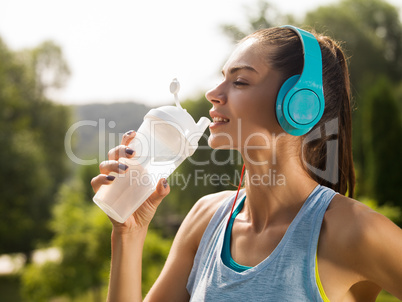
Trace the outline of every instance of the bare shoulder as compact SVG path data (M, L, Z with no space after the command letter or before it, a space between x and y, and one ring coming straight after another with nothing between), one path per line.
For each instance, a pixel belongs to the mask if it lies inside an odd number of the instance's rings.
M179 231L183 237L187 237L188 240L191 241L195 249L197 249L200 241L204 232L212 217L225 200L235 193L234 191L223 191L221 192L207 195L201 198L197 201L184 220L181 226Z
M343 245L347 245L348 249L368 241L382 240L379 236L384 232L388 232L392 230L396 231L401 230L386 217L373 210L364 204L356 200L337 194L333 199L327 210L324 218L323 227L326 231L330 231L333 239L341 246Z
M338 194L333 199L325 214L320 236L319 250L322 252L321 257L329 259L333 263L340 269L347 268L348 273L352 272L355 277L350 278L356 280L352 283L363 281L369 281L383 288L401 298L402 292L397 280L402 280L402 265L400 259L402 252L402 230L386 217L373 210L359 201Z
M325 226L330 227L336 227L341 235L344 230L347 235L357 235L359 231L364 232L365 230L364 225L367 221L372 219L374 217L379 219L379 214L367 206L360 202L351 198L349 198L339 194L335 195L328 208L325 214L324 220ZM353 234L349 233L353 230Z
M191 210L189 214L192 218L198 218L201 220L210 220L214 214L224 201L235 193L234 191L223 191L216 193L207 195L198 200Z

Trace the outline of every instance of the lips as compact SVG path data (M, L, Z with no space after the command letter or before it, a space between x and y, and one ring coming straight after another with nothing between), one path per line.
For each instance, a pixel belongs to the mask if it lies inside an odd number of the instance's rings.
M228 118L222 114L221 114L214 110L210 110L209 112L211 117L212 118L214 123L225 123L230 121L229 118Z
M212 122L209 126L209 129L213 129L216 127L218 127L226 124L230 122L230 120L225 116L213 110L210 110L209 113L210 114L212 118Z
M229 122L229 119L220 117L214 117L213 120L214 123L222 122L225 123Z
M230 122L230 119L219 113L214 110L211 110L210 113L210 115L213 121L213 123L211 123L209 127L210 129L214 129L216 127L224 125Z

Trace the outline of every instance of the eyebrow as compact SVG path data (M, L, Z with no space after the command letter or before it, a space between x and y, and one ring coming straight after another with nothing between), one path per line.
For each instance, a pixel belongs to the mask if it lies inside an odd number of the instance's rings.
M242 66L231 67L233 68L229 69L229 73L232 74L233 74L241 70L246 70L254 72L258 74L257 70L252 67L248 65L240 65ZM223 71L222 69L222 74L225 75L224 69Z

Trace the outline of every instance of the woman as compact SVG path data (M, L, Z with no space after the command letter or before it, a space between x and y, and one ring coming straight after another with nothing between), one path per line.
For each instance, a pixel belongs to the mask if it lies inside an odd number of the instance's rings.
M237 199L235 192L227 191L205 196L198 201L182 223L160 276L146 297L146 301L221 301L233 300L270 301L374 301L382 287L402 300L402 231L388 219L352 199L355 181L351 145L351 116L348 71L344 55L338 45L328 37L316 35L316 39L307 33L292 27L282 27L260 30L242 40L223 68L223 80L218 86L207 92L206 97L212 105L209 144L212 148L229 148L238 150L242 155L247 172L245 176L245 189L241 190ZM109 301L141 301L141 257L148 226L159 204L170 190L166 180L162 179L154 192L138 210L123 224L113 221L111 274L109 288ZM91 181L94 191L112 182L109 172L120 172L118 158L134 156L127 146L136 133L130 132L123 136L121 145L109 151L109 161L100 164L100 174ZM262 180L270 171L283 176L281 183L267 184ZM296 96L288 96L294 87L300 86L301 79L309 86ZM321 87L321 76L325 102L324 111ZM236 209L231 213L232 203ZM337 142L337 147L330 143Z

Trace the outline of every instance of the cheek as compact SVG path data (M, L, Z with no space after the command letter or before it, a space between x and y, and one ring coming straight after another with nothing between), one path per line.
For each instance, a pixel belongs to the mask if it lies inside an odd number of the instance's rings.
M265 98L256 98L248 103L247 106L242 106L241 110L239 111L241 114L243 126L244 131L252 133L255 132L267 132L276 131L279 125L276 118L275 110L275 106L276 100L269 97Z

